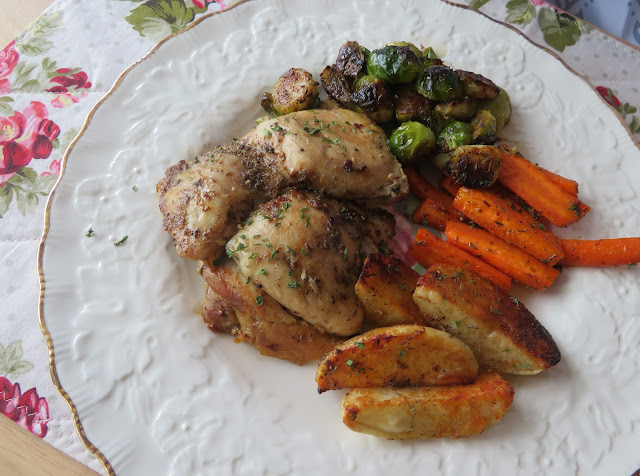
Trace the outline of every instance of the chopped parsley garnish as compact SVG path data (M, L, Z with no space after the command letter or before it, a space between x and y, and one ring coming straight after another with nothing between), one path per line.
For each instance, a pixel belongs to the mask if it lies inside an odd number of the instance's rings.
M272 135L270 131L267 129L265 129L264 133L264 137L270 137Z
M293 280L289 282L287 286L290 288L295 289L303 287L297 282L298 281Z
M261 267L258 271L258 273L264 275L264 276L268 276L268 272L262 268Z
M580 216L580 210L577 204L576 203L572 203L568 210L573 211L576 216Z
M490 312L497 315L501 315L503 313L498 309L494 309L491 305L490 307Z
M354 363L353 359L347 359L345 365L351 368L352 369L354 369Z
M92 237L94 233L94 231L90 226L89 229L85 232L85 236L88 237Z
M138 191L138 189L136 185L134 185L133 184L132 189L134 192Z
M263 304L263 297L261 296L256 296L256 298L255 299L258 306L262 306Z
M401 350L398 356L399 357L401 358L402 357L406 355L406 351L404 350L405 349Z
M357 348L361 349L365 348L365 346L364 342L355 342L354 344Z
M462 323L462 321L461 320L457 320L455 321L456 327L460 327Z
M194 160L197 165L198 163L199 165L200 161L197 155L196 157L195 155Z
M515 306L519 306L519 300L515 297L511 297L511 300L517 305Z
M124 235L119 241L113 243L115 247L116 246L120 246L124 244L128 238L128 235Z

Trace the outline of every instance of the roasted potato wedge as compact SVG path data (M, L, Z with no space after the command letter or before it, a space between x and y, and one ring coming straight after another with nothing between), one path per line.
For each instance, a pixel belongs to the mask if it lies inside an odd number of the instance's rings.
M355 287L356 294L364 306L366 323L379 327L389 326L401 324L422 324L426 322L413 300L413 293L420 275L399 259L380 253L370 255L366 258L359 278Z
M351 339L338 346L320 360L316 374L319 393L329 390L344 388L357 388L383 386L401 387L408 386L441 385L462 384L474 381L478 371L478 364L471 350L459 340L442 331L427 327L415 325L401 325L374 329Z
M496 373L484 373L479 376L474 384L466 385L394 389L390 388L375 388L353 389L343 398L343 423L353 431L389 439L426 439L447 437L456 438L474 435L479 433L502 418L512 404L514 393L513 387Z
M541 325L522 303L506 294L487 281L466 270L449 265L435 264L419 280L414 295L414 301L433 327L445 330L467 344L473 351L481 366L487 367L498 372L525 375L536 374L560 362L560 352L549 332Z

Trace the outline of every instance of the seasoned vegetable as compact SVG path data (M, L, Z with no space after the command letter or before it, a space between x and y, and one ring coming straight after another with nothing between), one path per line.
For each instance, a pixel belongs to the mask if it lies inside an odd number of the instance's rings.
M406 85L402 85L396 90L395 99L395 114L396 120L400 122L413 121L418 121L426 123L432 122L433 118L433 108L430 100L429 100L415 90L412 86Z
M436 106L435 110L447 118L461 120L468 120L472 118L476 112L476 102L474 99L466 98L464 99L441 103Z
M483 99L490 99L496 97L499 93L500 89L497 85L487 78L481 75L467 71L457 70L457 73L462 82L464 95L474 98Z
M348 41L340 48L335 65L342 73L345 77L355 79L364 74L366 74L366 61L370 51L363 47L354 41Z
M489 110L496 119L496 127L498 131L500 130L509 123L512 111L510 99L508 93L503 89L501 89L498 95L492 99L484 100L480 101L478 105L478 109L485 110Z
M561 240L561 245L565 254L564 258L558 263L563 266L617 266L624 265L629 268L634 265L637 265L640 260L640 237L631 237L627 238L622 238L591 240L565 239Z
M346 108L353 109L354 106L351 102L351 96L349 86L346 78L342 72L334 65L325 67L320 76L322 84L328 95L340 103Z
M423 68L420 57L415 54L413 45L407 46L387 45L382 48L372 51L367 60L367 73L387 81L392 84L401 84L413 82Z
M462 122L454 120L450 120L445 123L442 128L437 137L436 142L442 152L449 152L454 150L461 145L471 144L473 141L471 127L469 123Z
M473 142L477 144L494 144L497 140L496 131L497 133L497 123L495 118L489 110L479 110L471 122Z
M379 123L383 123L392 120L394 115L393 100L393 95L388 85L381 79L375 76L370 75L366 75L357 80L355 84L351 95L351 99L356 106L356 110L365 114L373 120Z
M282 115L314 107L318 100L318 93L317 84L310 73L300 68L291 68L278 79L271 93L265 93L261 101L262 107L271 114L276 115Z
M438 58L435 52L432 47L425 47L422 52L422 56L423 64L425 69L432 66L439 65L443 64L442 60Z
M501 167L501 153L496 147L484 145L467 145L456 148L451 154L445 168L448 173L457 179L458 183L465 187L474 188L482 187L487 188L494 184L498 177Z
M417 81L417 91L429 99L440 101L451 101L461 98L463 93L462 82L454 70L446 66L440 65L428 67Z
M435 136L431 130L419 122L410 121L405 123L393 131L389 140L389 148L402 164L426 155L434 149L435 145Z

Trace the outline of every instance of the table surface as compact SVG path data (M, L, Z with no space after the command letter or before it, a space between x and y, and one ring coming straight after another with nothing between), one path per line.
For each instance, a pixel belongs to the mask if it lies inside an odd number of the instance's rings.
M60 171L60 162L66 147L81 127L87 114L127 66L139 59L158 41L179 27L165 19L162 28L147 31L137 17L142 13L140 1L104 2L53 0L0 0L0 48L8 44L0 53L0 121L24 117L27 125L14 142L29 146L32 155L19 167L0 169L0 301L3 305L0 309L0 411L44 440L96 471L104 473L105 469L92 452L86 449L78 435L68 405L58 392L49 373L47 346L39 327L38 316L39 285L36 270L36 255L41 234L46 197ZM640 121L636 106L640 104L640 51L605 34L574 18L569 21L567 34L548 35L540 21L531 21L542 12L554 15L561 13L541 0L523 0L515 3L528 4L524 10L513 11L506 0L468 1L490 16L519 28L534 41L550 49L571 67L586 78L613 105L636 139L640 141ZM188 16L186 23L203 14L236 3L204 0L175 0L185 5ZM620 23L631 26L618 32L633 40L633 17L630 13ZM18 411L7 406L10 397L15 398L32 418L21 418ZM579 14L589 13L590 2L565 2L582 8ZM17 183L16 174L30 178L30 184ZM44 142L44 149L35 149L36 136ZM24 33L20 34L36 17L39 21ZM0 427L0 440L7 436Z

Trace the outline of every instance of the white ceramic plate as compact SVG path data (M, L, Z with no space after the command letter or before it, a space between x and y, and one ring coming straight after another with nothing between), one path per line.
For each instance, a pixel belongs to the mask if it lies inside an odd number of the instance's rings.
M43 328L52 341L59 384L75 406L83 435L107 467L123 475L196 474L438 474L629 474L640 465L640 377L640 330L638 276L635 270L565 270L551 291L535 295L519 289L516 293L552 333L564 355L560 365L536 377L509 378L516 388L515 403L504 420L477 437L462 440L391 442L349 432L341 423L340 392L316 394L313 365L301 367L261 356L248 345L235 345L229 336L210 333L193 311L200 303L204 288L193 263L178 258L162 226L154 188L168 166L195 155L207 144L225 143L243 134L260 113L259 97L285 69L298 65L316 73L334 61L339 46L348 38L373 48L394 39L432 45L454 66L487 75L510 92L514 106L513 120L504 133L530 159L581 182L581 197L593 210L578 226L559 233L584 238L638 235L640 152L613 112L588 85L554 57L513 30L475 12L436 0L392 1L290 1L262 0L243 4L207 19L168 41L128 72L94 111L66 159L64 173L50 203L49 224L41 262L46 288L42 305ZM129 238L122 247L112 245L126 234ZM89 226L96 232L90 239L84 236Z

